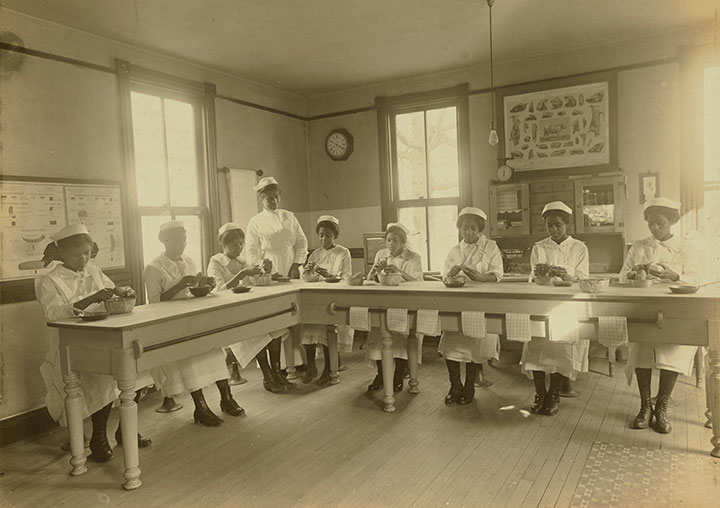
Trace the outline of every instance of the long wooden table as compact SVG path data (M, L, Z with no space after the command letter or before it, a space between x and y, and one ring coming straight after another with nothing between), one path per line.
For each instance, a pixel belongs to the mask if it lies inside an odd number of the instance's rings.
M173 301L136 307L131 314L113 316L99 322L84 322L78 319L50 322L49 326L59 328L71 454L71 476L87 472L83 441L79 371L114 375L120 391L120 415L125 466L123 487L130 490L141 486L137 439L137 407L134 401L137 373L247 338L303 323L330 324L348 324L350 306L370 307L372 325L378 326L380 313L389 308L408 308L411 331L415 326L415 311L422 309L439 309L443 331L460 331L460 312L468 310L483 310L486 314L488 333L503 333L504 312L531 313L533 335L543 336L550 315L570 316L578 320L581 338L595 339L597 316L627 316L630 341L709 346L710 367L707 372L708 418L713 424L712 455L720 458L720 289L706 288L693 295L671 295L665 285L643 289L611 286L604 294L584 294L575 287L567 288L540 286L528 283L470 284L463 288L447 289L439 282L409 282L397 287L384 287L374 284L363 286L294 282L254 288L249 293L235 294L228 291L203 298ZM395 411L392 387L392 340L384 340L383 347L384 411ZM409 392L419 393L417 342L411 337L408 343L411 376ZM332 383L338 383L336 340L329 340ZM293 354L286 354L291 368Z

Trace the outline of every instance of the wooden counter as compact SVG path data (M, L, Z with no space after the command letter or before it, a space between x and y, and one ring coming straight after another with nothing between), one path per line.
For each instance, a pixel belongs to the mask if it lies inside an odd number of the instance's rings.
M693 295L672 295L666 286L657 285L647 289L613 286L604 294L585 294L575 287L565 288L522 283L472 283L463 288L448 289L440 282L409 282L397 287L385 287L373 284L357 287L342 284L294 282L254 288L248 293L238 295L228 291L202 298L158 303L138 307L131 313L96 322L86 322L76 319L48 323L60 331L61 358L67 395L66 402L71 450L71 475L86 473L82 427L79 372L91 372L114 375L120 390L120 413L125 465L123 488L134 489L141 485L137 441L137 409L134 399L137 373L217 347L301 323L348 324L349 306L370 306L372 324L377 325L380 312L391 307L408 308L411 331L415 325L414 310L438 309L444 331L460 330L460 311L481 310L486 313L488 332L503 333L504 312L530 313L533 321L533 335L544 336L547 317L556 314L578 318L581 337L594 339L597 316L627 315L630 341L709 346L708 407L713 409L713 456L720 457L720 288L705 288ZM383 343L384 410L393 412L391 340ZM417 342L411 338L408 343L411 374L410 393L418 393ZM331 377L337 383L336 342L331 339Z

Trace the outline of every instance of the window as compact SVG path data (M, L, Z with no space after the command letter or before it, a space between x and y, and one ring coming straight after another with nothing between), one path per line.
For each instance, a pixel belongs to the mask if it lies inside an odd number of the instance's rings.
M200 270L205 264L203 233L206 229L206 204L204 178L202 122L199 101L194 98L147 87L133 87L131 92L132 128L135 158L136 202L142 236L142 259L145 266L162 252L163 248L158 239L159 226L167 220L176 219L184 221L187 232L187 246L185 254L194 260Z
M706 276L708 281L720 280L720 258L718 254L720 250L720 146L718 142L720 138L720 66L705 68L704 73L704 168L703 201L703 229L705 240L706 264Z
M467 125L467 87L458 87L449 90L392 99L379 99L381 166L383 187L383 219L385 223L396 220L404 224L411 232L408 242L410 248L421 255L424 270L441 271L448 251L459 240L455 225L459 208L470 201L470 193L467 163L468 130Z

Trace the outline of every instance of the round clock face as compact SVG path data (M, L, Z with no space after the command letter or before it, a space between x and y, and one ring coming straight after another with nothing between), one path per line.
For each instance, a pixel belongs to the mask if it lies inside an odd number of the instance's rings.
M325 145L327 154L334 160L338 161L345 160L349 157L353 150L353 142L352 137L348 132L343 129L339 129L330 133L326 139Z
M501 165L498 169L497 172L497 176L500 181L507 181L512 177L513 171L509 166L505 165Z

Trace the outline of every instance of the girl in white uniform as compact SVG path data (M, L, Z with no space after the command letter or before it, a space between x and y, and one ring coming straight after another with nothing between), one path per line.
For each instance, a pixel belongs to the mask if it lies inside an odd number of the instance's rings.
M443 272L444 277L464 277L473 281L484 282L500 282L504 270L501 253L496 243L481 234L485 227L486 215L480 208L466 207L460 212L456 225L462 237L460 243L451 249L445 261ZM446 360L451 387L445 399L446 404L456 403L460 405L468 404L473 401L475 388L474 383L478 369L482 367L482 363L492 358L499 359L499 335L489 333L484 339L476 339L457 332L443 332L438 348L439 352ZM465 385L461 381L460 363L465 363L466 367Z
M274 271L280 275L296 279L300 277L299 268L308 256L308 242L300 223L292 212L279 208L281 193L277 180L273 177L264 177L253 188L257 193L264 210L251 218L248 224L246 239L246 255L248 263L252 265L260 264L264 259L270 260ZM287 380L281 369L282 342L291 336L288 329L272 332L273 340L268 347L271 366L275 372L279 374L285 388L290 390L295 388L295 384ZM293 341L297 334L293 334Z
M389 223L386 228L385 233L386 248L380 250L376 253L373 266L367 276L367 280L377 280L377 275L383 270L402 275L403 281L423 281L422 263L420 255L407 248L407 241L408 229L400 223ZM381 316L381 325L379 329L373 328L368 337L367 343L368 359L376 361L377 375L373 381L368 387L368 391L377 390L383 387L381 363L382 337L392 336L393 340L393 354L395 361L393 388L395 392L402 391L404 374L407 366L407 334L402 334L388 330L384 312Z
M328 278L352 274L350 250L334 243L339 234L339 221L336 217L329 215L323 215L318 218L316 228L321 246L310 254L307 263L315 263L315 271L323 277ZM305 348L308 365L306 373L303 379L304 384L310 383L317 374L315 359L317 343L322 345L324 356L324 370L314 384L320 386L327 386L330 382L330 363L328 347L328 335L332 333L338 333L338 348L347 351L352 350L353 330L347 325L330 326L311 324L303 324L301 328L301 342Z
M687 346L640 343L630 342L629 347L629 359L626 366L626 374L629 384L635 372L641 400L641 408L631 427L644 430L655 420L653 427L658 433L669 433L672 427L667 418L667 407L678 373L690 376L697 347ZM652 236L635 242L628 251L620 276L623 282L627 281L629 271L645 268L649 274L659 279L676 282L681 279L690 284L699 283L699 278L694 268L697 264L698 256L693 257L686 242L672 233L671 228L679 219L680 203L666 198L655 198L645 202L644 216ZM651 404L651 380L653 367L660 370L659 388L655 408Z
M576 379L578 372L587 372L589 341L581 339L574 343L553 342L546 338L533 338L530 342L524 343L521 362L523 371L535 380L535 399L529 411L536 414L555 415L559 409L559 399L561 386L564 378ZM536 243L531 251L531 282L537 264L544 263L555 267L555 272L564 280L569 281L589 277L589 254L586 244L567 235L566 229L572 217L572 209L559 200L545 205L542 214L549 237ZM550 387L547 391L545 382L546 374L550 374Z
M215 279L217 283L215 291L229 290L243 282L246 277L260 274L271 269L270 261L265 261L263 267L257 266L249 266L240 256L243 250L245 235L239 224L231 222L222 226L219 230L218 241L223 248L223 252L212 256L209 262L207 274ZM273 393L285 393L285 388L270 367L266 351L266 347L272 339L272 335L266 334L255 338L244 340L228 347L236 360L243 369L253 359L257 360L263 374L263 384L265 389Z
M220 348L214 348L206 352L156 368L151 371L156 384L167 398L189 391L195 404L194 421L206 426L219 426L223 421L208 408L202 391L203 387L213 383L217 385L221 398L220 406L222 411L232 416L242 416L244 411L233 398L229 385L228 374L223 353ZM186 245L186 232L182 221L172 220L160 225L159 239L165 246L165 252L150 263L145 269L144 276L149 304L176 299L192 298L188 288L196 283L200 275L192 259L183 255Z
M89 263L93 242L85 226L81 224L66 227L51 236L52 242L46 247L43 259L45 266L55 262L49 272L35 279L35 292L47 320L54 321L76 317L80 311L92 312L105 310L103 303L114 295L114 284L94 263ZM113 376L80 372L83 418L90 416L93 426L90 442L91 453L88 460L105 463L114 454L107 438L106 427L112 404L118 394ZM48 411L53 419L62 425L67 425L65 410L65 392L60 360L58 329L53 328L49 340L48 354L40 369L47 390L46 403ZM150 445L150 439L139 437L138 445L143 447Z

